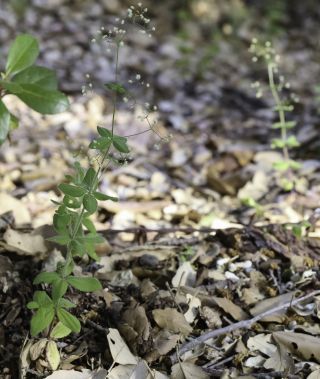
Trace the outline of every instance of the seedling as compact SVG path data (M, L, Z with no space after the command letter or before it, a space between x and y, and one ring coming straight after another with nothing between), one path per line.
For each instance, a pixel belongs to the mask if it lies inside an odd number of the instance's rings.
M299 143L294 134L288 135L288 131L296 126L296 122L287 120L287 113L292 112L294 108L292 101L299 101L295 95L291 95L291 100L284 96L283 89L290 89L290 84L286 82L283 77L278 75L278 65L280 58L276 53L270 42L266 42L263 46L255 39L253 39L249 50L253 55L253 61L256 62L260 59L264 61L267 71L269 88L275 104L274 108L278 115L278 121L273 124L272 128L280 131L280 138L273 139L271 146L274 149L281 149L283 158L274 164L274 169L282 173L280 183L281 187L288 192L294 188L294 180L293 171L300 169L300 164L296 161L290 158L290 149L299 147ZM263 93L259 82L255 82L252 86L257 89L257 97L261 97Z
M59 202L53 201L58 206L53 218L53 225L57 235L49 239L67 248L65 262L59 264L55 272L41 272L34 280L35 285L44 284L46 289L50 290L50 294L43 290L34 292L33 301L28 303L28 308L36 311L31 320L31 335L35 336L47 329L49 337L55 339L64 337L73 332L79 333L81 328L80 321L69 311L76 306L67 297L69 287L84 292L92 292L102 288L100 283L95 277L78 277L73 274L75 256L80 258L87 255L95 261L99 259L95 251L95 245L103 242L103 238L98 234L90 217L97 211L99 201L118 201L116 197L109 196L99 191L99 181L104 170L110 163L123 158L130 152L127 137L116 134L116 118L118 102L122 99L125 103L133 99L132 94L119 79L119 63L120 51L123 45L128 21L135 23L144 34L149 34L153 29L148 26L150 21L145 15L146 10L139 4L137 8L130 7L126 18L115 20L118 25L109 30L101 28L91 43L103 42L114 52L114 81L103 85L111 97L113 105L112 118L110 129L99 126L97 128L98 136L89 145L89 150L93 150L94 159L88 168L82 167L78 161L74 166L74 175L67 175L67 183L62 183L58 187L63 195L63 200ZM148 108L143 117L148 125L146 131L151 130L156 132L155 125L149 118L150 108L155 109L148 104ZM142 75L136 74L134 80L129 80L129 84L137 81L146 87L150 84L140 81ZM83 87L84 95L88 89L93 90L90 82L87 87Z
M56 88L58 88L56 75L54 71L34 64L39 54L39 46L37 40L29 34L22 34L17 37L10 48L4 72L0 72L0 145L4 142L8 136L9 132L19 126L19 121L17 117L10 113L2 100L5 96L10 94L16 96L28 106L34 110L42 114L53 114L63 112L70 106L67 97Z

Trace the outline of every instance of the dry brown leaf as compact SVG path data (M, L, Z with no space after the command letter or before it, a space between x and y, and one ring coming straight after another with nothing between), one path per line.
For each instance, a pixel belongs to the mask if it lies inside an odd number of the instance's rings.
M172 369L170 378L173 379L209 379L209 376L201 367L197 366L192 363L188 362L180 362L171 367L171 371Z
M265 354L269 356L269 357L273 355L277 349L275 345L271 343L271 334L259 334L257 335L249 338L247 342L247 346L250 351L258 351Z
M172 334L167 330L160 330L154 340L154 345L155 349L157 349L160 355L165 355L170 351L176 346L178 342L180 337L179 334Z
M183 314L179 313L176 309L170 308L166 308L164 309L156 309L152 311L153 316L155 321L162 329L166 329L173 332L182 334L185 336L189 335L192 331L192 327L188 323L185 318Z
M123 320L137 332L140 338L141 337L144 341L148 340L150 333L150 326L144 307L140 306L137 306L137 307L126 310L123 315Z
M201 315L205 320L209 329L218 328L220 328L222 325L222 321L220 315L220 313L216 310L207 306L203 306L200 311Z
M121 336L117 329L111 328L110 327L107 337L111 354L114 361L120 364L125 365L135 364L137 363L137 359L131 352Z
M219 307L223 309L226 313L230 314L234 319L238 321L243 320L249 318L248 314L238 306L236 305L230 300L226 298L222 298L216 297L214 295L213 299Z
M178 269L176 273L172 279L172 283L173 287L177 288L181 286L188 286L192 287L195 285L196 277L196 272L190 263L191 262L183 262Z
M45 245L44 238L39 235L33 235L29 233L22 233L13 229L9 229L4 233L3 238L5 242L5 248L9 251L15 252L20 255L42 256L46 253L47 249Z
M306 360L314 359L320 362L320 338L301 333L287 332L276 332L272 334L272 335L277 344L284 346L293 354L297 356L300 356Z
M198 312L199 307L200 309L201 303L200 299L195 296L188 294L186 296L188 303L189 308L188 310L184 315L185 318L189 324L193 323L198 314L199 310Z
M294 298L298 291L293 291L288 293L281 295L268 299L263 300L250 309L250 313L254 316L260 314L276 307L287 302L289 302ZM261 321L266 322L278 322L280 323L284 321L287 310L283 309L261 319Z
M249 288L244 288L242 294L242 298L246 305L256 304L259 301L263 300L265 296L261 293L257 287L251 287Z
M308 375L307 379L320 379L320 369L313 371L312 373Z
M48 341L48 340L43 338L33 344L30 348L29 355L30 355L30 359L34 361L38 359L43 352L45 348Z
M20 225L27 224L31 223L31 218L29 210L27 208L22 201L15 198L6 193L2 192L0 194L0 214L2 214L9 211L12 211L14 216L15 224L19 226Z
M288 353L286 347L280 344L277 345L277 350L271 355L269 359L266 360L264 364L264 368L269 369L271 369L275 371L281 371L279 372L285 371L286 373L290 373L294 372L294 363L292 358Z
M93 372L86 370L83 372L81 372L73 370L58 370L60 371L56 371L52 374L47 377L47 379L71 379L69 378L76 379L93 379L94 377L92 376Z

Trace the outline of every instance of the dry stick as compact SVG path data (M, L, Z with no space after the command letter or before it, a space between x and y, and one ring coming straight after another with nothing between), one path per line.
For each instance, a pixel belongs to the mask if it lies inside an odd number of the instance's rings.
M171 233L180 232L191 233L195 232L204 233L208 233L215 232L219 230L219 228L195 228L191 227L173 228L166 228L152 229L141 227L132 227L134 228L120 229L110 229L99 231L99 233L104 234L130 233L136 234L141 232L145 232L150 233L148 232L163 233Z
M251 325L263 318L284 309L288 308L297 304L309 298L320 294L320 290L316 290L304 296L290 301L268 310L257 315L252 318L247 320L243 320L225 327L210 331L201 335L193 340L189 342L184 344L179 351L179 356L201 344L209 339L225 334L235 331L235 330L244 328L247 329L251 327ZM177 354L174 354L170 357L172 364L177 363L178 359Z

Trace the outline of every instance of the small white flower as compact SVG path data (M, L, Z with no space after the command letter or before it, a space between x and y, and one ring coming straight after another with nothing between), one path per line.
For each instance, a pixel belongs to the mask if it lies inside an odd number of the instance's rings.
M136 74L136 80L140 80L141 79L141 75L140 74Z

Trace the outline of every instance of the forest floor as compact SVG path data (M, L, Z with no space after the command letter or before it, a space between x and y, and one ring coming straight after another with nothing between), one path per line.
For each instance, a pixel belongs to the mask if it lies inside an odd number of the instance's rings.
M76 304L75 313L82 321L81 334L72 334L58 343L61 359L58 371L52 373L44 343L29 336L31 312L25 308L34 291L32 281L38 272L54 270L57 262L64 258L62 249L45 239L54 233L51 225L55 207L51 200L59 200L60 196L57 186L71 170L76 156L85 164L87 159L83 154L89 141L94 137L97 124L108 127L111 118L109 101L100 93L80 94L87 73L92 73L92 82L99 81L110 74L110 63L97 46L90 46L88 33L93 33L101 23L98 9L81 24L75 11L66 22L63 12L42 8L29 9L21 30L40 35L44 48L41 60L59 71L62 87L72 98L70 112L45 118L12 101L14 112L20 115L22 127L12 133L11 140L0 149L0 378L103 379L108 378L171 379L212 378L317 378L320 374L320 278L319 261L320 247L319 210L320 199L319 120L315 78L320 78L319 58L314 37L318 32L316 19L309 18L304 26L289 24L272 39L281 56L281 71L291 83L291 89L301 99L292 114L297 126L293 131L301 145L291 153L300 164L295 189L286 193L279 184L279 174L272 165L281 159L281 152L270 148L271 141L278 133L270 128L276 119L271 95L257 98L251 82L267 80L265 71L252 63L248 48L254 35L249 22L234 27L233 34L222 34L213 46L202 40L203 25L189 19L188 28L192 28L193 39L186 39L171 31L157 39L130 42L123 52L123 80L140 75L147 78L151 85L144 101L157 105L158 133L169 138L164 144L151 132L130 138L131 153L125 164L116 166L104 173L100 190L119 197L119 203L101 202L94 223L107 241L99 247L100 262L79 260L76 270L83 275L94 275L103 283L103 290L90 294L69 293L68 297ZM127 135L138 134L147 128L138 118L142 109L138 106L134 110L120 109L117 116L117 133ZM3 43L9 36L15 17L10 10L0 10L4 25L0 38ZM160 31L165 28L165 15L158 15ZM42 11L40 30L35 17Z

